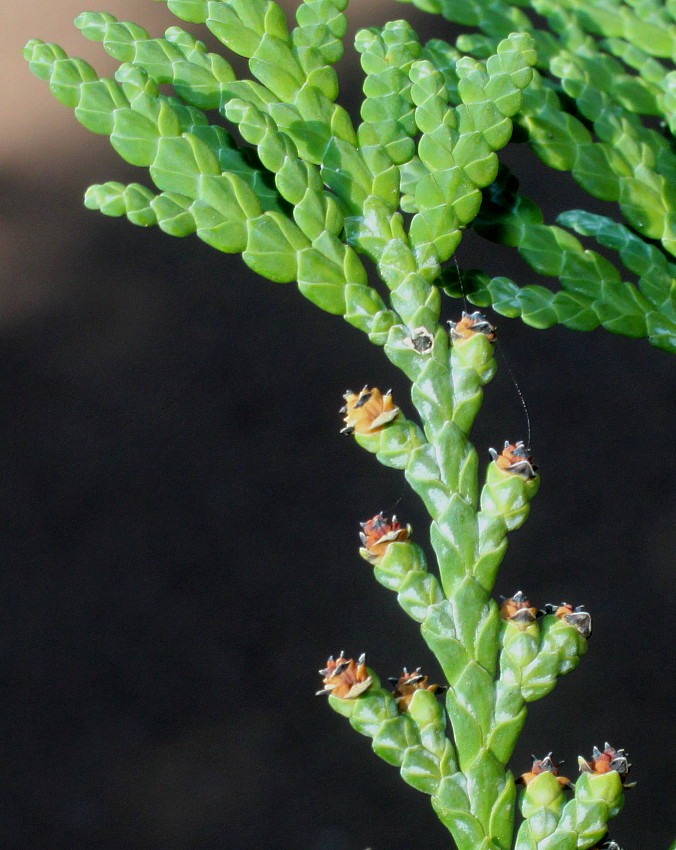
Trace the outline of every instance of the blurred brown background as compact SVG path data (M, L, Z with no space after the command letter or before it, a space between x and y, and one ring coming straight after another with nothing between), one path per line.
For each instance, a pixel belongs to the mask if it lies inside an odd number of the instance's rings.
M81 197L89 183L140 178L115 156L106 138L92 136L30 74L19 53L29 36L55 41L109 73L113 67L100 46L85 41L69 23L83 7L74 0L28 0L5 11L0 32L2 93L0 267L0 555L1 699L0 846L17 850L242 850L252 847L318 850L448 848L451 842L424 799L370 752L370 745L314 695L317 669L331 651L369 652L369 663L386 677L405 665L437 671L413 625L356 554L358 522L393 504L424 542L426 518L398 472L386 470L337 432L342 391L368 383L390 387L408 410L405 383L360 333L304 301L293 288L255 279L237 258L219 254L193 238L179 240L83 209ZM527 591L538 605L565 600L588 605L595 627L587 659L548 698L534 704L513 767L518 772L551 749L574 776L576 756L607 740L629 750L638 784L611 833L625 850L665 848L674 834L670 729L673 620L669 599L675 520L673 358L640 340L562 330L537 331L498 316L502 345L531 410L542 488L527 526L514 534L496 592ZM504 368L490 389L474 438L480 451L524 436L523 411ZM506 155L528 193L546 197L548 221L569 207L605 208L577 191L571 180L538 166L521 145ZM393 2L353 3L351 30L405 15L425 37L452 33L445 23ZM511 255L468 234L458 254L459 264L542 284ZM137 0L104 0L103 9L158 33L177 22L164 5ZM360 70L350 47L340 69L347 80L343 102L356 112ZM456 317L461 306L448 300L445 318Z

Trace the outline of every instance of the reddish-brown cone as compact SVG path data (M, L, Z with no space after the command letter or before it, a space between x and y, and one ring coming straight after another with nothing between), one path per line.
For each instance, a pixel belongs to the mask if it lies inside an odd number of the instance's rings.
M428 677L421 674L421 668L417 668L413 673L409 673L405 666L400 677L390 677L389 681L394 686L393 695L399 711L403 713L407 711L412 698L416 691L421 690L426 690L434 694L442 694L446 689L446 687L438 684L429 684Z
M359 394L348 390L344 395L345 404L341 411L344 415L345 427L341 429L341 433L350 434L354 433L367 434L379 431L399 414L399 409L393 404L390 390L383 395L378 388L369 389L365 386Z
M586 638L590 637L592 632L591 617L589 613L584 610L584 606L574 606L568 603L563 602L559 605L548 603L545 606L545 613L549 614L553 614L578 630L581 635Z
M591 761L586 761L582 756L578 757L578 763L580 772L584 772L596 774L601 774L616 771L619 775L624 787L632 787L633 783L628 785L625 781L631 768L631 764L626 753L623 749L616 749L606 742L604 750L602 752L594 745Z
M553 762L551 751L544 759L538 760L534 755L531 770L523 774L516 780L517 784L521 784L526 786L538 775L545 772L551 772L557 779L562 788L570 788L572 784L568 778L560 775L558 764Z
M397 521L396 514L390 520L382 511L369 520L360 524L362 529L360 536L363 547L361 553L369 562L374 563L381 559L392 542L404 542L410 537L411 529L409 525L404 526Z
M503 451L499 454L494 448L488 448L492 459L501 470L514 474L519 475L525 479L530 480L536 477L535 471L538 467L533 464L529 451L524 445L523 441L519 441L514 444L510 444L509 441L505 441Z
M369 674L365 664L365 653L360 656L357 663L352 659L346 659L341 651L339 658L335 661L332 655L327 661L326 666L318 672L323 676L324 688L316 692L319 695L328 694L344 699L353 699L365 691L372 683L373 679Z
M449 330L452 341L459 342L470 338L478 333L484 335L492 344L497 338L496 328L487 321L485 317L478 310L470 314L463 311L461 319L457 322L449 321Z
M500 609L500 614L503 619L520 625L523 629L537 618L538 612L537 608L531 606L530 600L519 590L510 598L500 597L501 606Z

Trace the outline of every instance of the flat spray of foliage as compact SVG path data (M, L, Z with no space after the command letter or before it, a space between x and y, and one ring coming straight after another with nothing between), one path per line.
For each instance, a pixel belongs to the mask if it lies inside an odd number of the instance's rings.
M59 46L32 40L24 50L31 68L91 131L107 135L124 160L147 169L155 188L111 182L88 189L86 206L179 236L194 234L220 251L239 253L254 271L276 282L296 282L303 296L364 332L409 379L420 426L376 388L346 395L346 431L384 464L401 470L430 513L436 575L406 528L380 514L364 526L364 555L421 631L447 678L445 709L422 674L403 674L394 693L381 687L374 672L348 658L330 659L322 673L331 706L372 741L375 753L400 769L404 781L426 794L460 850L581 850L599 846L621 804L628 762L621 750L595 750L574 786L544 757L522 777L521 824L514 840L515 780L506 766L526 718L526 703L546 696L586 651L589 617L571 606L552 605L543 616L519 593L499 606L491 597L508 532L523 524L539 482L522 444L510 445L491 463L480 486L478 456L467 437L495 368L493 328L479 315L466 316L449 332L439 323L444 293L461 294L457 271L448 263L468 226L489 239L515 246L534 270L559 279L559 290L466 272L467 298L540 328L559 323L581 331L601 326L676 351L674 296L674 154L667 128L675 129L676 80L661 61L673 56L675 4L532 0L532 8L552 30L537 29L521 9L497 0L417 0L418 6L483 32L458 38L457 47L436 39L423 44L405 20L358 32L356 43L366 80L359 127L336 101L338 85L333 65L342 56L346 0L307 0L299 5L291 31L280 7L266 0L168 0L174 15L206 26L229 50L247 58L252 79L238 79L229 62L179 27L169 28L161 39L105 13L83 13L75 25L122 63L112 79L100 79L88 63L68 57ZM578 210L560 216L558 226L544 224L538 205L519 194L517 181L497 159L514 133L552 168L569 171L590 194L618 204L626 224ZM582 245L565 226L595 239L636 278L624 282L616 264ZM369 284L364 261L376 270L386 296ZM663 117L664 133L644 126L641 116ZM172 84L174 96L159 93L161 84Z

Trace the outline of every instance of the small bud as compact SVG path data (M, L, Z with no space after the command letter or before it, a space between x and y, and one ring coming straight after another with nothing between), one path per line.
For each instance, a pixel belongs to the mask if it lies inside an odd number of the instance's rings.
M497 337L496 328L487 321L485 317L478 310L470 314L463 311L461 319L457 322L450 321L448 322L451 340L455 343L463 341L470 338L478 333L483 334L489 342L494 343Z
M538 613L537 608L531 606L530 600L519 590L511 598L500 597L500 614L502 619L519 624L523 629L536 620Z
M405 666L402 673L399 677L390 677L389 681L394 686L393 695L399 711L403 713L408 710L409 705L413 696L417 690L425 690L435 694L442 694L446 689L446 687L438 684L428 684L428 677L421 674L420 667L410 674Z
M331 695L343 699L354 699L369 688L373 681L365 665L365 653L360 656L357 663L352 659L346 659L341 651L339 658L335 661L332 655L327 661L326 666L318 672L323 676L324 688L316 692L317 695Z
M598 775L608 773L614 771L618 773L624 787L632 787L634 783L627 785L625 782L631 767L627 755L623 749L617 750L606 741L604 751L600 752L596 745L593 749L592 758L588 763L582 756L578 757L578 763L580 772Z
M413 329L411 336L407 337L403 340L403 345L420 354L430 354L434 345L434 336L424 327L418 327Z
M378 388L369 389L365 386L359 394L348 391L343 396L346 402L345 406L340 411L345 414L344 420L346 424L340 433L349 434L355 433L367 434L379 431L399 414L399 409L393 405L391 391L383 395Z
M360 551L361 555L371 563L375 563L382 559L390 543L395 542L404 542L409 538L411 531L410 525L403 526L397 520L396 514L392 516L391 521L382 511L369 520L361 524L362 529L360 536L363 547Z
M520 441L515 444L511 444L507 441L505 441L503 450L499 455L494 448L488 448L492 459L501 470L518 475L528 480L534 479L537 466L533 464L532 458L529 454L529 450L525 448L523 441Z
M590 614L584 610L584 606L580 606L574 607L570 604L563 602L559 605L547 603L544 610L546 614L552 614L575 628L584 638L590 638L592 631Z
M522 784L526 786L537 776L545 772L550 773L557 778L559 785L563 788L571 788L571 781L567 778L560 775L558 764L553 762L551 751L544 759L539 760L534 756L532 756L533 760L532 766L530 771L523 774L516 780L518 784Z

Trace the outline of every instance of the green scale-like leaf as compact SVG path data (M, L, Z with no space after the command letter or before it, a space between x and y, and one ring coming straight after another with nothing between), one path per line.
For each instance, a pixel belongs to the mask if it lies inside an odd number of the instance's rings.
M574 10L580 24L589 32L595 35L620 37L625 39L641 49L649 51L655 57L672 58L675 50L676 36L676 28L671 20L666 16L662 7L656 4L642 3L642 14L638 14L627 5L607 0L598 0L592 5L576 0L566 0L566 4Z
M418 134L414 116L414 106L410 94L409 70L413 62L419 58L421 50L417 35L405 21L395 21L385 25L381 31L375 28L359 31L354 47L361 53L361 65L366 75L363 86L365 98L361 108L362 123L357 130L361 147L368 145L382 145L393 163L399 165L410 160L415 151L414 136Z
M298 25L291 33L293 50L303 68L307 71L310 64L323 68L336 63L343 56L343 45L342 40L346 31L347 22L343 12L347 6L349 0L305 0L296 9L296 18Z
M282 197L296 203L294 215L311 241L304 241L281 213L278 194L267 187L265 173L250 168L223 129L209 126L204 114L150 91L135 113L114 114L115 103L120 107L120 87L109 81L94 81L92 71L83 71L99 88L83 86L77 113L82 122L100 132L111 132L113 145L132 162L150 165L156 183L165 190L153 204L155 214L146 213L143 219L132 206L129 210L134 223L158 223L169 232L180 236L194 231L219 250L244 251L244 259L258 272L280 282L297 279L302 293L329 312L348 312L348 319L369 332L381 343L391 322L386 306L366 284L365 274L357 258L333 235L342 229L342 214L322 190L321 180L315 176L310 165L298 161L287 149L286 172L296 173L296 177L276 176ZM132 24L120 24L113 17L88 13L77 20L89 37L103 40L110 53L120 56L132 55L154 74L157 82L184 82L184 95L190 82L204 83L206 70L219 65L190 35L175 28L170 31L173 40L150 40L144 31ZM184 141L157 140L157 131L177 133L178 127L166 125L167 117L177 117L183 128L192 131L191 138L206 142L221 167L244 179L259 193L263 210L277 211L278 215L263 215L258 226L248 227L242 217L234 220L228 209L228 176L209 166L208 171L221 180L202 185L209 199L200 195L194 179L207 162L204 158L191 166L186 161L182 178L176 173L181 163L168 165L168 158L192 159ZM109 213L122 214L127 212L116 184L109 189L97 187L87 198L88 205L97 207L97 200ZM232 74L224 60L218 75L212 73L210 97L223 101ZM164 111L164 127L156 123L163 117L153 114L153 97ZM137 69L125 77L127 88L141 72ZM343 293L347 282L350 286L350 306L346 305ZM151 110L157 129L147 119L142 109ZM235 187L235 200L242 201L242 190ZM305 188L306 197L298 201L297 193ZM249 205L249 217L256 217L257 210ZM274 125L267 124L268 136L274 135ZM98 108L92 119L92 96ZM105 117L112 113L115 124Z
M533 0L533 8L543 16L558 38L558 43L554 43L552 50L541 51L539 68L556 73L555 64L569 51L575 55L576 61L586 68L595 89L604 93L615 103L632 112L647 115L660 114L655 96L660 92L639 76L628 74L622 65L600 50L596 41L585 32L574 9L566 8L566 4L547 0ZM536 36L539 46L546 33L539 30Z
M577 330L589 330L601 324L609 330L633 336L649 336L652 343L668 349L674 345L670 324L674 315L672 266L656 248L650 249L655 265L639 281L638 287L620 279L619 273L613 265L594 251L587 250L569 233L560 228L544 225L539 208L516 191L516 181L505 172L492 187L474 227L483 235L495 241L516 246L525 260L540 273L558 278L565 290L555 293L536 285L520 287L504 278L488 279L485 275L466 273L463 278L463 291L472 302L482 306L492 303L497 312L510 316L521 315L524 321L537 327L547 327L559 322ZM450 294L462 294L455 273L448 271L444 279ZM649 245L634 235L634 252L642 244L647 251ZM561 216L561 223L570 223L575 219ZM626 262L628 248L621 257Z
M549 850L553 848L564 850L586 850L595 846L607 832L609 820L618 814L623 804L623 790L620 778L616 770L604 774L592 775L583 773L575 784L575 797L564 806L556 829L546 838L536 845L538 850ZM520 844L516 850L521 850Z
M663 116L673 131L676 119L676 72L670 72L653 56L673 57L674 23L660 3L643 3L630 7L608 2L593 5L593 14L587 2L537 0L527 3L547 19L555 34L535 27L517 9L504 2L459 3L454 0L413 0L417 6L464 25L480 27L482 34L462 35L456 41L457 46L479 58L488 57L511 22L518 20L518 28L533 35L538 52L537 67L548 74L548 81L538 73L524 92L523 109L516 117L536 153L553 168L571 170L575 178L588 192L604 200L618 201L627 219L645 235L662 240L667 251L676 251L674 223L676 160L671 143L660 133L642 126L636 114ZM609 330L633 336L647 336L652 344L674 352L674 327L670 309L646 309L629 284L605 286L602 299L581 292L563 291L553 294L541 286L520 287L505 278L473 277L474 303L480 306L492 305L505 316L520 317L527 323L544 329L559 321L572 329L589 330L601 324ZM405 208L415 210L410 191L424 177L414 159L405 168ZM602 43L610 52L626 61L624 66L603 51L589 34L611 36ZM565 89L574 99L565 111L556 93ZM595 139L585 125L589 122L599 137ZM627 65L639 74L627 72ZM560 76L563 89L555 81Z
M506 144L511 134L512 125L509 119L521 106L521 91L529 82L535 57L531 40L526 36L513 36L499 43L496 53L489 57L485 66L466 57L456 61L457 89L461 102L456 109L448 109L450 95L443 75L428 59L411 65L411 96L416 105L415 119L422 135L418 144L418 158L428 173L417 183L413 203L418 211L411 224L411 235L417 244L433 245L441 261L449 258L460 240L460 228L475 216L481 200L479 189L493 181L497 168L497 159L494 152Z
M428 12L439 14L451 21L468 27L481 26L488 35L495 37L504 37L515 31L524 32L530 28L530 22L526 15L518 9L502 0L491 0L487 3L477 0L400 0L400 2L411 2L416 6Z
M661 240L667 250L676 253L676 232L672 223L676 199L672 185L676 157L669 152L667 142L654 131L644 129L637 118L613 104L609 96L591 83L591 74L597 69L585 68L573 55L561 55L552 65L552 70L561 77L564 91L575 99L582 115L593 122L595 130L603 142L611 169L618 178L618 201L627 220L645 236ZM667 174L659 173L665 164L669 169Z
M387 588L398 593L400 605L413 619L423 622L431 612L432 607L443 602L445 597L436 578L428 573L426 560L421 548L410 542L393 542L388 546L384 556L373 565L376 579Z
M144 29L135 24L118 22L113 16L105 13L86 12L76 18L75 24L86 37L95 41L101 41L107 52L122 62L132 63L144 69L148 75L158 83L172 84L178 96L186 102L201 109L218 109L227 97L227 86L235 80L235 74L228 62L217 54L207 52L205 46L191 35L178 27L172 27L166 31L164 38L152 39Z
M60 48L33 40L25 50L35 72L50 80L50 85L61 101L75 108L78 119L96 132L111 133L111 142L119 154L133 164L149 166L155 183L161 190L183 196L191 202L200 201L200 206L191 210L199 233L200 227L199 216L210 209L216 217L219 212L232 224L231 240L221 250L242 250L245 244L243 226L246 218L260 216L263 210L250 185L255 181L252 174L248 185L238 174L222 174L218 159L221 148L228 145L227 134L194 132L200 114L158 94L156 86L139 68L123 64L117 73L117 80L99 80L91 67L79 60L69 60Z
M602 244L619 251L624 264L638 276L638 286L643 295L656 307L646 314L646 323L649 339L652 344L669 351L676 351L676 265L669 263L661 252L632 233L626 228L609 219L571 210L560 217L563 222L584 235L592 235Z
M301 157L308 162L321 167L322 179L342 201L348 211L357 212L373 188L374 178L357 152L355 131L345 110L332 102L336 94L335 86L327 82L334 71L322 63L322 35L317 29L318 43L316 50L303 43L303 36L288 33L282 10L276 4L262 0L231 0L192 0L188 3L170 1L169 6L178 16L194 22L203 22L227 47L249 59L249 66L258 83L249 81L235 82L229 89L231 95L251 102L268 113L280 131L285 132L297 147ZM336 4L327 3L323 11L335 14L338 10ZM306 14L317 15L319 11L316 2L311 12L299 13L301 20ZM340 32L342 26L334 19L334 32Z
M648 85L660 104L660 93L665 90L664 78L668 75L666 66L657 59L624 39L614 37L601 40L601 46L618 58L626 65L635 70Z
M525 819L518 831L514 850L537 850L542 847L547 846L544 842L554 834L558 825L565 800L564 790L553 773L546 771L532 778L522 793L520 803L521 811ZM575 850L575 842L570 849Z
M572 671L578 665L580 658L587 652L587 641L575 627L552 615L547 615L540 621L532 623L524 628L518 623L507 623L503 626L502 649L500 655L500 681L508 690L517 685L524 701L529 702L542 698L555 687L558 677Z
M446 718L443 708L432 694L424 690L415 693L406 712L400 713L392 695L380 687L377 677L369 670L374 680L368 690L355 699L342 699L331 696L329 700L331 707L339 713L349 718L351 725L360 733L372 738L374 751L387 762L399 767L404 780L417 789L429 795L437 794L442 783L456 785L463 783L463 777L458 772L453 746L446 736ZM467 797L462 802L465 817L471 817Z

